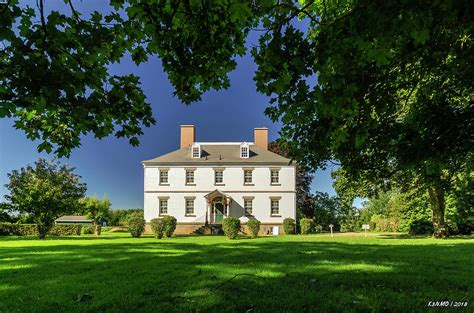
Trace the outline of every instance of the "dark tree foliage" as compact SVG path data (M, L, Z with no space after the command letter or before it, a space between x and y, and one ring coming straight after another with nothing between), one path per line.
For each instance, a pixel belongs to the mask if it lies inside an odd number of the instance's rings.
M313 217L314 211L312 207L313 203L313 199L310 194L310 186L312 182L313 178L308 169L298 163L296 165L296 201L297 209L303 217ZM288 149L286 144L275 141L268 144L269 151L273 152L280 155L284 157L288 157Z
M53 160L49 162L41 158L32 166L29 165L19 170L14 170L8 174L9 182L4 186L9 190L9 194L4 196L8 204L11 209L22 214L28 214L38 226L39 239L44 239L49 230L53 227L55 219L63 215L78 212L82 209L79 199L83 198L86 190L86 185L80 182L80 176L73 173L74 169Z
M410 176L409 181L416 180L418 187L429 191L436 235L442 236L446 234L444 222L445 194L450 185L450 178L472 154L474 112L473 108L474 22L474 3L470 1L390 1L380 2L358 1L345 2L335 1L303 1L309 5L307 12L316 18L305 33L290 25L261 36L259 47L253 50L258 66L256 77L258 89L272 97L275 105L266 111L274 120L281 119L284 124L281 134L290 144L291 156L312 168L324 166L326 160L335 159L341 163L351 179L363 178L374 184L382 184L396 177ZM274 19L282 20L280 11ZM317 74L317 84L312 80Z
M265 111L273 120L283 122L282 139L289 144L289 156L312 170L326 165L327 160L336 160L341 163L350 179L380 186L392 182L416 181L416 186L429 192L436 235L446 235L444 219L446 193L452 188L452 179L464 164L472 168L474 70L474 1L415 1L401 0L378 2L364 0L346 1L318 0L282 1L168 1L110 0L110 13L95 12L85 18L75 8L72 0L64 1L70 7L69 14L45 11L41 0L35 9L29 2L20 7L17 0L12 0L2 7L0 37L0 116L13 116L17 128L23 129L29 138L43 140L38 149L49 151L56 145L56 154L65 155L80 144L80 135L88 133L103 137L113 133L117 136L129 138L131 144L136 145L143 128L155 122L137 79L134 75L115 76L108 73L107 66L129 53L138 65L153 56L159 56L178 97L187 104L198 100L204 91L229 87L228 73L236 67L235 59L246 52L245 39L251 29L257 28L260 35L258 45L253 47L252 54L258 66L254 79L258 90L271 98L271 106Z
M328 226L332 224L335 230L338 230L340 225L341 208L341 204L339 198L335 196L331 196L327 193L323 192L316 192L311 196L314 200L313 208L314 212L314 220L316 225L320 225L329 230Z

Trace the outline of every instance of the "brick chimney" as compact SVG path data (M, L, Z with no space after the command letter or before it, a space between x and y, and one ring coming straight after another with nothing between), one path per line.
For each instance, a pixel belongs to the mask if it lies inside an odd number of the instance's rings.
M264 127L259 127L261 128L254 128L254 144L262 149L267 150L268 150L268 128Z
M195 141L195 129L194 125L181 125L180 146L180 148L184 148L189 146L193 144Z

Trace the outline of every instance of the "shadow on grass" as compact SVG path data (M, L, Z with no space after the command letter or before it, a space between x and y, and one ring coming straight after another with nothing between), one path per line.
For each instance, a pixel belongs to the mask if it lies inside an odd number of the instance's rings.
M266 237L250 240L243 239L228 241L221 237L180 237L162 240L135 239L120 237L69 237L78 241L77 245L31 245L20 247L0 247L0 299L0 312L21 311L24 305L34 305L36 311L155 311L181 312L186 311L222 311L287 312L316 311L328 312L345 311L364 312L369 311L424 312L428 301L455 300L471 300L474 275L474 245L470 242L464 243L458 242L452 245L399 243L392 241L388 244L334 242L329 240L316 241L310 237L288 237L281 241ZM93 239L123 239L102 243Z

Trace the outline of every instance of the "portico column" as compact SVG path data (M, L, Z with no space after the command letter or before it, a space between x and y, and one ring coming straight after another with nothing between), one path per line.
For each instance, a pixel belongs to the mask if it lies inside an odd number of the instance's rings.
M208 217L209 203L206 198L206 212L205 221L205 225L208 225L209 221L208 222Z

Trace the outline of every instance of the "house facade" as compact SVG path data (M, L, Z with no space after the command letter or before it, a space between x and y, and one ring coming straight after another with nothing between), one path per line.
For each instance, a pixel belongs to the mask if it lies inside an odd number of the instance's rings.
M294 219L296 214L295 167L289 160L268 150L268 128L254 128L254 142L199 142L195 140L196 131L194 125L182 125L180 149L153 159L142 162L144 169L144 215L147 223L154 218L170 215L176 217L178 225L175 233L186 234L218 228L224 218L230 216L239 218L244 226L249 219L258 219L261 223L261 234L283 233L282 223L285 218L289 217Z

